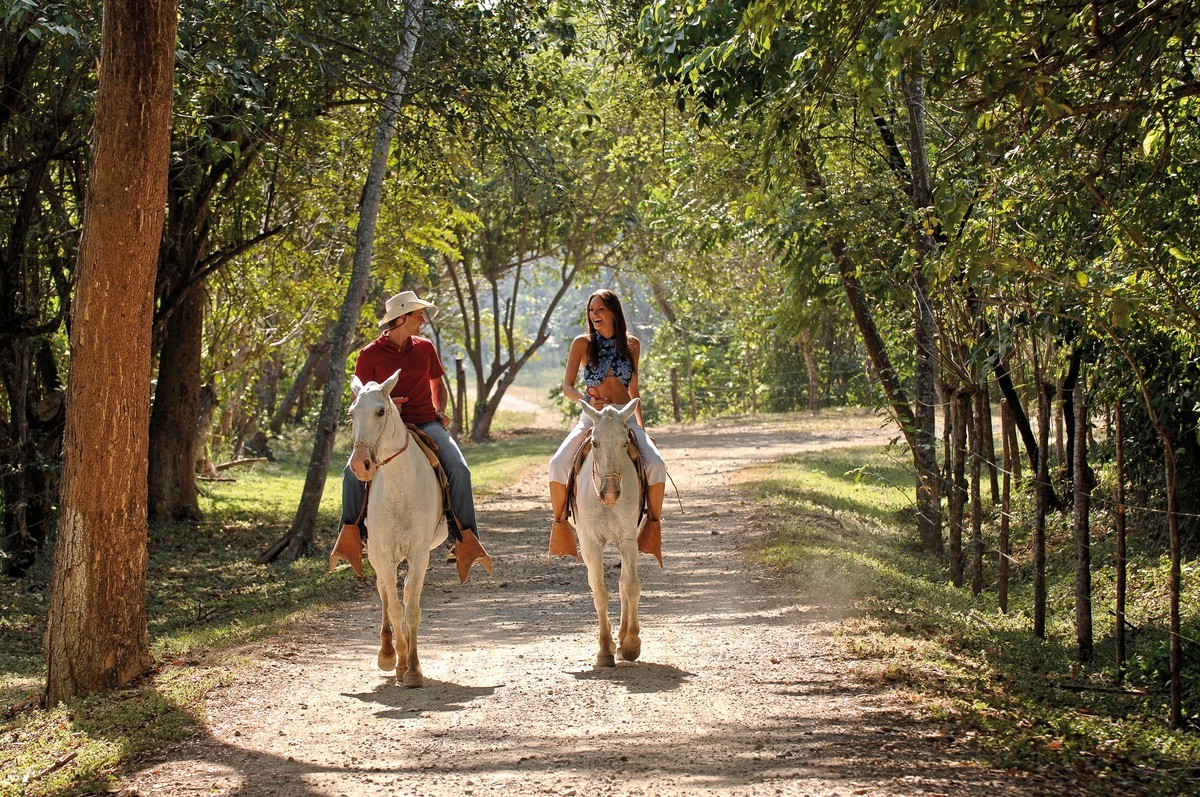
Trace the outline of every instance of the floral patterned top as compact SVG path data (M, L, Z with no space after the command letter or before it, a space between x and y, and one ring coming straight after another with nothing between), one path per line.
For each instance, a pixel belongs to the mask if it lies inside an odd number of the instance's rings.
M606 338L597 334L596 338L599 352L596 360L585 363L584 372L584 379L587 387L598 387L605 378L611 374L615 376L628 388L634 372L634 367L630 358L619 353L615 338Z

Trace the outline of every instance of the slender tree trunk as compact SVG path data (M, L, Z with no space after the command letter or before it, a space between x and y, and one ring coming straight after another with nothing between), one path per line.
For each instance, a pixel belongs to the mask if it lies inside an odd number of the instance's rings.
M1000 500L999 474L996 459L996 451L993 426L991 397L988 389L986 380L981 380L982 400L982 421L984 463L988 469L990 486L993 505L999 504Z
M287 534L259 557L260 563L280 558L290 562L305 554L314 539L319 508L342 408L345 366L354 338L354 332L367 292L377 224L385 178L400 105L404 97L423 17L424 0L407 0L404 21L405 34L392 65L392 71L375 137L372 156L361 205L351 276L337 322L331 334L330 359L312 452L303 490L295 518Z
M267 429L271 435L277 435L281 433L285 423L296 415L296 409L318 373L323 370L327 372L329 368L329 356L332 345L331 338L323 337L318 343L311 347L304 363L294 378L291 386L275 411Z
M1116 671L1118 684L1123 681L1126 661L1126 628L1127 556L1127 534L1125 492L1123 419L1122 401L1118 399L1114 408L1114 449L1115 482L1114 489L1116 551L1115 615Z
M965 560L963 546L963 524L968 494L965 470L967 428L971 405L970 394L964 389L960 388L955 391L952 415L952 473L949 506L949 549L951 580L955 586L962 586L965 572Z
M920 256L911 277L914 300L915 359L913 380L915 433L914 462L917 478L918 535L922 541L941 540L941 492L937 458L936 419L938 350L934 302L923 268L936 256L937 244L932 228L918 223L914 230L915 244ZM911 199L915 217L937 224L931 173L927 155L925 131L926 108L924 79L919 67L914 67L903 77L909 127L908 142L912 180Z
M195 284L168 320L151 415L148 485L149 493L149 515L151 519L201 519L194 469L197 443L194 434L199 413L199 384L201 379L203 327L207 298L204 282Z
M1036 490L1034 526L1034 635L1040 638L1045 638L1046 602L1046 548L1045 531L1050 489L1049 482L1049 440L1051 421L1051 409L1055 388L1050 383L1042 383L1038 408L1039 413L1038 422L1038 448L1039 454L1036 472Z
M1066 466L1067 460L1064 447L1064 417L1067 400L1064 388L1064 380L1060 379L1057 385L1055 402L1053 412L1055 451L1055 467L1061 471Z
M164 0L106 0L104 4L91 166L76 275L78 280L72 316L71 351L60 524L55 549L45 642L47 664L46 705L118 687L145 673L151 664L146 617L147 465L154 277L163 224L168 159L177 13L175 3Z
M972 558L971 579L971 588L974 595L980 595L984 584L982 524L983 507L981 496L981 475L984 458L983 452L984 401L984 388L978 384L973 392L974 413L971 426L970 481Z
M1087 415L1083 381L1076 378L1073 391L1074 423L1073 445L1074 479L1074 526L1076 550L1075 565L1075 617L1078 661L1091 662L1093 655L1092 596L1089 515L1091 487L1090 480L1091 475L1087 460Z
M923 547L940 558L944 553L944 542L942 538L941 481L936 459L936 439L933 420L936 412L936 395L930 396L926 392L936 386L926 383L927 372L922 364L917 400L922 415L919 422L892 363L871 311L867 295L858 278L858 271L848 248L841 238L831 233L826 236L826 244L836 265L854 319L891 411L913 454L917 498L918 532ZM826 187L812 150L806 141L800 140L796 149L797 166L809 190L821 201L826 196ZM936 354L926 350L928 327L922 318L920 338L918 342L919 357L924 363L927 354ZM928 307L927 297L916 301L922 307ZM914 288L924 284L914 275Z
M672 410L674 423L679 424L682 420L679 396L679 386L678 371L677 367L672 366L670 370L670 383Z
M1166 487L1167 491L1167 511L1170 539L1169 606L1169 637L1170 703L1169 724L1172 729L1184 728L1184 717L1182 705L1182 681L1181 677L1183 662L1181 639L1180 597L1181 591L1181 541L1176 500L1176 488L1177 480L1175 451L1173 442L1163 427L1158 428L1163 445Z
M1010 500L1013 460L1017 458L1014 447L1010 445L1009 429L1011 422L1007 400L1001 399L1002 465L1001 511L999 537L998 586L998 605L1003 613L1008 614L1008 597L1010 574L1011 548L1010 531Z
M802 353L805 361L808 380L808 408L811 413L816 414L820 412L820 398L819 371L811 332L803 329L800 340Z
M995 371L998 385L1004 398L1008 400L1013 422L1022 439L1031 471L1036 472L1038 465L1039 447L1030 423L1012 380L1012 376L1002 358L996 358ZM1020 474L1019 458L1014 456L1014 462L1018 463L1016 473L1018 479Z

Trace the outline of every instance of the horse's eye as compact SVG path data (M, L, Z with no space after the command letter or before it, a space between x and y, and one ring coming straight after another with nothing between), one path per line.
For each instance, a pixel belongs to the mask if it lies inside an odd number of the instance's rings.
M378 409L376 413L377 417L381 417L386 413L386 409L382 407Z

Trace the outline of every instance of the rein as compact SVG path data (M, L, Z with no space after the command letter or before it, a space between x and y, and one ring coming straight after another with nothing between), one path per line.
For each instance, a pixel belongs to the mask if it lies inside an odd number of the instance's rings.
M372 460L377 460L377 467L381 467L387 464L401 454L405 452L411 443L412 437L406 426L404 428L406 437L404 445L397 451L392 454L382 461L378 461L378 456L376 447L383 436L384 430L380 434L375 446L361 439L355 441L352 447L356 448L361 445L366 447L370 453ZM389 397L387 408L385 411L390 417L394 407Z

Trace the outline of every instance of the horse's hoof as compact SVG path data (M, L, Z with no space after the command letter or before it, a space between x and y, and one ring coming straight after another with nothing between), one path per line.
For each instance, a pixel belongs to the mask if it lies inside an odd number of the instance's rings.
M423 688L424 684L423 676L420 672L406 671L401 678L404 688Z
M602 653L597 656L595 667L604 668L612 668L616 666L615 658L613 654L609 653Z
M377 657L377 665L380 670L386 672L390 672L396 669L397 659L395 653L389 654L380 653Z
M623 660L631 662L637 660L640 655L640 642L636 645L622 645L619 652Z

